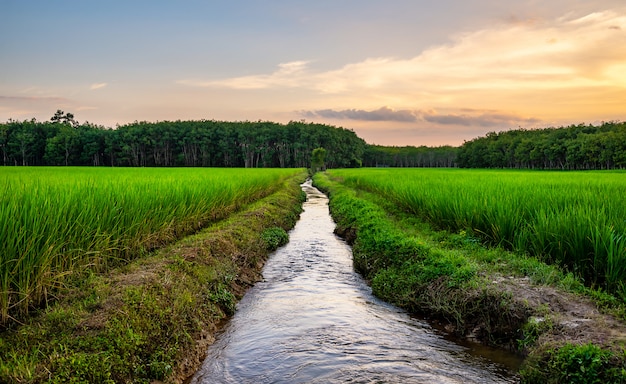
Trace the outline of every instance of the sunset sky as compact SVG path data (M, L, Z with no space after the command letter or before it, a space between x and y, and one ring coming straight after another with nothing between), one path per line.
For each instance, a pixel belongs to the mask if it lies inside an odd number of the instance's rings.
M268 120L286 123L291 120L325 123L352 129L369 143L388 145L455 145L492 131L626 120L626 3L622 0L377 0L168 0L56 0L0 0L0 121L29 119L48 120L58 108L75 115L76 119L110 127L137 121L216 119L238 121Z

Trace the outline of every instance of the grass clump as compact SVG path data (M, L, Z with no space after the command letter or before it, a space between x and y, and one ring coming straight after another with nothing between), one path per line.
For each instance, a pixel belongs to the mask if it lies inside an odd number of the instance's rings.
M616 365L614 353L593 344L576 345L572 344L567 344L558 348L550 348L540 355L541 361L526 367L521 372L524 383L531 383L554 384L561 383L586 384L626 383L626 367Z
M289 235L287 233L283 228L277 227L273 227L265 230L261 233L261 239L266 243L266 250L273 251L284 245L288 243L289 239Z

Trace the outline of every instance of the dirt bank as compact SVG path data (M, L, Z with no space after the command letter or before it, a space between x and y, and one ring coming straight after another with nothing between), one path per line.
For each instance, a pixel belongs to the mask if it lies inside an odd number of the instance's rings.
M575 294L552 286L532 284L528 277L511 277L493 276L494 284L504 291L509 293L517 300L533 309L532 323L539 324L547 322L551 324L551 330L540 335L540 344L547 342L569 342L580 344L591 342L598 345L626 343L626 327L623 321L610 314L601 312L598 308L598 304L588 297L579 294Z
M626 382L625 368L626 326L623 319L610 313L612 309L606 308L599 302L584 294L577 294L558 287L541 284L533 284L528 277L520 277L492 275L494 285L511 295L520 306L527 306L530 310L530 316L522 328L517 342L519 351L527 356L521 375L524 383L563 383L582 382L622 383Z

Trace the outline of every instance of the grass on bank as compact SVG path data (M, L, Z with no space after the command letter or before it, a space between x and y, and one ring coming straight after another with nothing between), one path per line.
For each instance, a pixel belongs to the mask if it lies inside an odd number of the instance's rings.
M85 279L75 281L58 292L58 300L52 305L29 316L24 323L0 334L0 382L57 383L149 383L155 380L181 382L197 369L219 323L234 311L236 302L248 287L260 277L260 269L269 252L286 241L286 231L297 222L303 197L299 184L307 176L303 171L276 185L276 192L245 207L240 211L192 236L105 274L90 273Z
M441 320L452 325L457 334L473 337L485 342L531 354L521 374L524 383L545 383L551 377L568 377L563 382L626 382L626 356L623 348L607 349L599 346L563 345L535 349L535 343L542 333L550 331L550 322L533 322L534 316L545 315L542 308L532 308L492 283L493 276L527 276L535 283L547 284L594 297L598 305L617 313L624 313L623 302L610 295L587 288L571 274L532 258L509 252L501 248L486 248L470 233L463 231L456 233L434 231L417 216L402 211L393 199L363 190L356 184L348 184L333 171L326 174L317 174L314 179L315 185L329 194L331 212L337 224L337 232L353 244L355 268L370 281L374 294L405 309Z
M0 327L10 324L13 320L22 321L32 308L45 305L66 282L68 278L92 271L97 273L119 265L203 227L209 223L226 217L243 205L274 192L284 179L302 171L293 169L139 168L37 167L4 167L0 172L0 231L2 238L0 245Z

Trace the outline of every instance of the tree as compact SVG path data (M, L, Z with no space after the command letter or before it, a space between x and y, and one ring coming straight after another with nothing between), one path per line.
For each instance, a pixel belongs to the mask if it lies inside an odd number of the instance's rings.
M48 139L47 140L46 148L44 157L47 162L53 165L63 165L67 166L70 165L70 157L80 151L76 147L79 143L79 135L76 129L73 128L68 125L63 124L58 132L55 136Z
M25 166L29 164L29 158L31 157L33 145L35 141L35 137L33 133L25 130L20 130L15 135L15 141L19 149L19 153L21 156L21 165Z
M2 165L8 165L8 149L7 145L9 141L9 138L10 128L8 124L0 124L0 149L2 152Z
M317 172L321 170L325 170L325 164L326 150L321 147L317 147L319 148L315 148L312 152L311 169L313 173Z
M69 124L74 127L76 127L80 124L74 119L74 115L71 113L66 113L63 111L59 109L50 120L51 121L55 123L62 123Z

